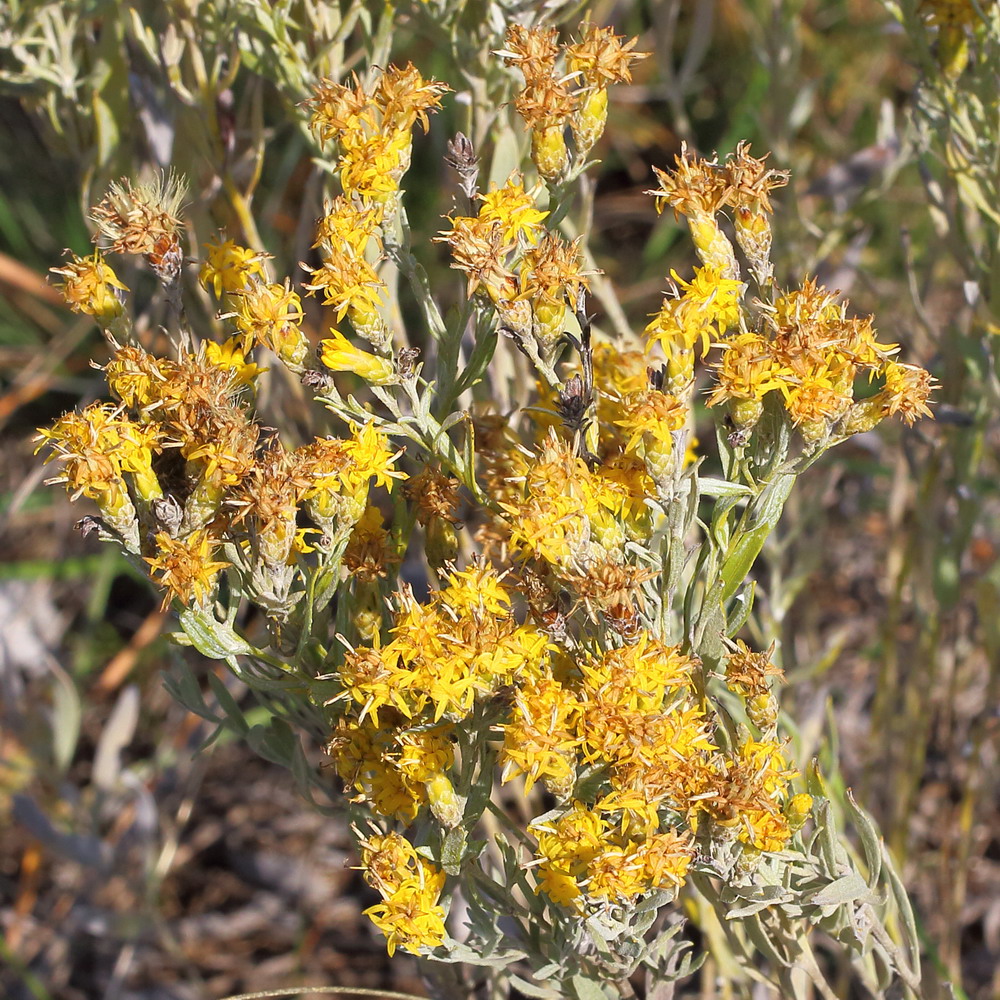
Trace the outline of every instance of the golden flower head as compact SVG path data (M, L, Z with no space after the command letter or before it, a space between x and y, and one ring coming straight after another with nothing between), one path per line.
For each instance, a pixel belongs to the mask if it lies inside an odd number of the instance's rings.
M787 171L772 169L768 169L765 164L766 156L758 159L750 155L748 142L742 140L737 146L735 153L728 157L725 166L725 172L729 182L729 202L735 208L745 208L770 214L773 210L770 200L770 193L773 189L786 185L790 176Z
M379 79L372 93L371 101L381 111L381 129L409 131L417 121L426 133L429 127L427 111L439 109L442 96L452 89L440 81L425 80L412 62L405 67L389 66Z
M67 303L73 311L90 315L105 323L123 314L123 292L128 291L97 249L92 257L78 257L72 254L70 261L61 268L52 268L51 272L64 278L59 289Z
M315 87L311 96L304 102L304 106L310 113L310 128L319 143L324 144L332 139L340 139L346 135L357 134L364 135L364 126L375 127L374 109L355 75L352 87L324 78Z
M645 193L655 196L658 213L666 203L673 208L676 215L714 215L728 202L730 191L730 182L724 169L715 161L706 160L688 152L684 144L681 151L675 158L675 170L665 171L653 167L660 186Z
M528 128L535 132L541 132L550 127L560 126L567 122L578 106L578 99L571 88L568 80L551 77L543 77L529 80L524 89L515 97L514 106Z
M418 474L409 478L404 488L406 495L417 506L416 515L418 522L425 526L433 519L444 520L457 525L459 521L455 515L460 503L460 499L456 481L444 475L437 469L428 465Z
M631 82L631 64L648 57L650 53L632 51L638 40L634 38L627 42L608 27L603 28L591 23L583 26L583 36L580 42L568 45L566 49L567 66L571 71L580 73L586 85L591 87L604 88L614 83Z
M783 679L783 671L773 664L774 642L765 652L754 652L741 640L736 640L726 658L726 685L747 698L751 698L769 693L772 686L770 678Z
M536 208L533 195L525 190L522 179L519 174L513 172L501 188L491 184L490 192L476 196L482 201L478 216L479 220L488 224L499 223L503 228L504 242L514 243L522 236L528 243L535 243L543 230L541 223L550 213Z
M263 277L263 263L271 256L238 245L229 239L219 243L208 243L204 245L207 254L199 275L199 282L207 289L211 289L218 299L224 294L241 291L248 285L253 276Z
M526 80L549 77L553 74L559 52L558 31L555 27L544 28L540 27L530 28L517 24L513 24L508 27L505 37L505 47L496 53L504 58L505 66L518 66Z
M447 243L451 248L453 260L451 266L464 271L468 277L467 294L471 297L481 285L494 301L504 298L512 298L516 293L516 279L506 264L515 244L507 235L502 221L458 216L451 219L452 229L442 231L434 238L435 242Z
M930 373L918 366L889 361L884 368L885 387L879 395L883 403L887 416L900 415L907 424L911 424L921 416L933 416L927 402L934 387L934 380Z
M377 239L377 235L384 213L383 205L376 204L359 204L339 194L332 202L326 204L324 215L317 224L315 247L331 248L346 247L354 256L363 257L367 246L372 239Z
M302 305L298 293L291 289L288 279L282 284L253 280L241 290L234 294L235 306L234 320L243 340L244 351L255 345L264 346L276 353L285 363L295 366L303 363L308 352L308 342L300 327L304 317Z
M205 530L200 530L183 539L172 538L165 532L156 533L155 540L157 555L144 559L150 566L150 573L166 591L162 605L164 609L168 607L172 599L176 598L182 605L189 606L193 603L202 603L211 592L215 576L229 563L213 559L213 554L217 541Z

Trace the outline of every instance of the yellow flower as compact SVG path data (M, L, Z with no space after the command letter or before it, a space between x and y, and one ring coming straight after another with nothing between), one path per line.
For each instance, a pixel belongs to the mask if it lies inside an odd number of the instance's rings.
M375 111L355 75L353 88L324 78L315 86L312 96L303 103L310 112L310 128L321 145L333 139L342 140L346 136L355 135L364 138L367 128L375 126Z
M935 381L928 372L920 367L893 362L888 362L884 368L885 386L877 398L882 401L887 417L899 413L907 424L911 424L919 417L932 415L928 405L928 399Z
M164 532L157 533L155 537L157 556L144 559L150 566L150 573L166 591L162 605L165 610L174 598L186 606L204 601L213 589L215 576L230 563L212 559L216 541L206 530L199 530L184 539L174 539Z
M542 781L550 791L568 796L576 779L576 753L580 742L576 729L581 707L575 694L555 679L542 677L523 684L516 695L510 721L504 728L504 744L501 758L504 765L502 779L505 783L520 774L525 774L525 792L529 793L536 781Z
M530 28L514 23L507 28L504 48L496 53L504 57L504 63L508 66L517 66L522 72L526 79L551 76L555 69L556 59L559 53L558 29L551 27L534 27Z
M653 166L660 187L645 192L656 197L656 212L662 212L664 205L669 204L677 215L696 216L710 216L722 209L728 200L730 186L728 178L715 161L708 161L688 153L686 146L682 146L681 153L675 157L675 170L663 171Z
M359 430L356 425L351 425L352 437L343 441L343 450L349 464L339 475L345 492L351 496L363 487L367 489L370 480L375 479L375 487L393 488L393 480L407 478L404 473L393 468L396 459L402 454L402 450L392 451L387 437L375 425L371 420Z
M454 570L447 576L447 586L438 593L437 599L458 615L471 613L505 617L510 613L511 598L495 568L484 562L475 562L462 571Z
M418 121L426 133L429 127L427 111L438 109L443 95L452 89L445 84L438 81L424 79L413 63L408 63L406 67L388 66L373 89L371 100L381 113L381 128L385 130L394 129L408 132Z
M248 285L252 275L263 276L263 263L269 256L238 245L231 240L227 240L221 243L208 243L204 245L207 252L207 256L199 275L199 279L204 288L213 290L217 298L221 298L223 294L239 291Z
M482 203L478 215L482 222L490 224L496 222L501 225L505 242L514 243L522 235L529 243L535 243L543 230L541 223L549 215L549 211L541 211L536 208L532 194L525 191L521 177L513 172L502 187L497 188L492 184L489 192L478 196Z
M372 583L385 576L390 563L399 562L399 557L389 552L389 533L384 526L382 513L377 506L369 506L354 526L343 559L343 564L349 573L360 581Z
M695 269L695 276L691 282L685 282L673 270L670 275L683 292L683 296L664 299L660 310L646 327L647 349L660 342L669 357L679 351L690 351L700 342L703 356L707 353L713 337L722 336L729 329L738 324L740 315L739 301L745 286L741 281L725 277L717 270L707 266Z
M546 861L537 867L537 878L536 893L544 892L546 896L559 906L568 907L573 906L582 894L575 878L564 868L550 861Z
M444 872L418 854L400 834L391 833L384 836L374 836L362 842L362 861L366 881L381 893L383 902L367 909L365 913L386 937L387 951L391 957L398 946L416 955L423 947L434 947L442 943L445 936L444 909L438 904L445 881Z
M397 130L377 134L363 143L348 148L340 160L340 180L345 196L358 198L366 202L381 204L389 202L399 189L399 182L409 165L410 151L412 139L409 130Z
M152 466L153 453L162 450L159 442L161 431L157 425L139 425L123 417L119 427L120 441L118 451L118 460L123 471L131 474L136 493L146 502L163 497L162 489Z
M83 258L73 255L70 261L61 268L51 268L52 273L62 276L64 280L59 287L64 299L73 311L86 314L107 322L123 314L122 296L117 293L128 291L104 259L99 250L95 250L93 256Z
M49 428L39 428L39 445L36 452L47 444L51 450L46 463L57 459L63 466L61 475L46 482L51 483L65 483L67 490L74 499L81 495L96 501L104 513L112 515L118 511L133 513L121 466L121 436L123 421L117 408L109 404L93 403L81 412L64 414Z
M323 303L336 309L337 322L348 316L358 333L371 343L381 347L389 338L379 311L385 293L385 286L372 265L362 258L356 257L343 247L329 247L322 264L318 269L311 269L311 282L303 285L309 292L323 291Z
M375 238L384 213L383 207L377 204L361 207L341 194L326 206L324 215L317 224L316 241L312 246L328 248L345 246L353 256L362 258L370 241Z
M374 385L390 385L399 381L399 377L393 364L389 360L364 351L351 344L338 330L331 328L331 337L320 342L320 358L323 364L332 371L341 372L352 372Z
M582 41L566 46L567 65L571 71L580 73L588 86L602 88L618 82L631 83L631 64L648 57L651 53L631 51L639 40L635 37L623 44L624 36L616 35L612 28L603 28L591 23L584 23Z
M308 342L299 328L304 316L300 296L291 289L287 278L284 284L252 281L234 295L236 302L235 323L244 339L244 351L254 344L268 347L287 364L298 366L304 362L308 352Z
M374 888L385 894L390 894L397 889L406 881L414 877L420 864L420 858L413 846L400 834L394 831L384 835L375 835L362 841L362 865L365 881Z
M742 399L761 400L769 391L782 388L784 375L787 371L773 355L769 342L760 334L748 332L738 335L724 345L724 353L717 367L717 385L708 399L708 405L712 406L727 399Z
M169 360L157 358L138 347L125 346L118 349L111 360L105 367L105 376L111 393L119 398L125 406L142 411L160 400L162 391L176 372L176 365Z
M205 358L211 365L232 369L235 374L236 384L243 385L250 385L261 374L267 370L245 360L245 351L240 348L238 341L236 337L227 339L224 343L220 344L210 341L204 343Z
M381 903L368 908L363 912L385 936L387 951L391 957L399 946L413 954L420 954L422 948L433 948L443 943L445 937L444 910L437 902L440 891L434 883L415 880L404 883Z
M446 243L450 246L453 259L451 267L461 270L467 275L467 294L470 298L481 286L494 303L514 298L518 291L517 279L508 266L508 259L516 243L506 235L502 221L458 216L449 219L452 229L440 231L433 241Z
M695 849L690 836L670 830L650 837L645 846L643 859L645 868L645 874L651 888L664 888L679 887L685 883L687 870L694 857Z

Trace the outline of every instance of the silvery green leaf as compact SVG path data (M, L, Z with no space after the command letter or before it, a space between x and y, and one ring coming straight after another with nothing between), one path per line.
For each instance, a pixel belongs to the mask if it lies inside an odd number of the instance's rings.
M465 830L461 826L448 831L443 844L441 854L441 864L447 874L454 876L459 875L465 854L467 839Z
M610 926L594 915L586 920L586 924L590 937L599 953L610 956L612 950L608 941L620 935L620 931Z
M760 899L742 906L729 909L725 915L727 920L741 919L755 914L774 905L776 900L766 899Z
M543 1000L565 1000L565 993L548 987L536 985L512 973L510 979L510 985L526 996ZM600 1000L607 1000L602 993Z
M187 609L180 612L179 617L182 628L198 652L210 659L226 659L233 656L254 654L255 649L227 623L220 622L208 611Z
M464 411L459 410L450 413L440 422L440 429L441 433L445 433L453 427L462 422L467 417Z
M846 795L847 809L859 833L868 869L868 877L867 882L870 888L874 889L878 883L881 874L882 860L882 839L870 815L858 805L851 790L848 788Z
M753 492L750 488L742 484L730 482L726 480L708 477L698 477L698 486L701 494L714 497L729 497L752 496Z
M251 727L246 736L248 744L261 758L291 769L296 741L291 729L285 721L278 718L272 718L269 725L255 725Z
M164 686L173 699L189 711L207 721L217 724L222 720L206 705L199 685L190 666L178 659L163 676Z
M787 957L780 952L777 946L765 929L759 918L755 915L751 915L743 921L743 926L746 930L750 939L764 957L778 966L785 966L788 962Z
M600 983L582 975L575 975L569 980L575 1000L608 1000L611 995Z
M232 728L245 736L250 728L245 719L243 713L222 679L218 677L215 673L210 671L207 676L208 682L213 691L219 704Z
M741 593L737 594L734 599L732 608L726 622L726 634L732 639L745 625L753 608L756 591L756 580L751 580Z
M534 978L540 981L545 981L556 977L560 972L564 971L564 966L562 962L551 962L540 967L533 971Z
M888 879L893 896L907 932L905 945L909 959L910 968L917 979L920 975L920 940L912 907L906 890L896 871L886 846L883 842L882 847L883 869Z
M842 905L860 900L865 900L871 897L867 882L856 872L852 871L835 880L809 897L808 902L821 907Z

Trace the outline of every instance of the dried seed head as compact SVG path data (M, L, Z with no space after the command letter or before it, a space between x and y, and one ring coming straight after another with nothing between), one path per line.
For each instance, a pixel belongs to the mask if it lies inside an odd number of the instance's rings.
M92 217L98 227L98 235L108 242L108 248L116 253L143 254L163 282L173 282L179 274L182 261L180 238L181 220L179 214L186 191L186 185L175 173L161 173L153 182L135 185L128 178L112 183L106 196L92 211Z

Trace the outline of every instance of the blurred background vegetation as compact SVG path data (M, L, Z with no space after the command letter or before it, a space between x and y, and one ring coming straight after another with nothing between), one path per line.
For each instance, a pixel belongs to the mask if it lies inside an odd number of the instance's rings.
M30 440L36 427L99 395L106 347L88 318L69 314L44 277L68 249L85 254L91 241L85 211L115 178L172 165L191 182L187 219L192 249L220 231L274 254L275 274L297 276L321 210L324 173L297 106L316 79L408 59L458 91L416 147L405 196L413 229L430 233L452 206L453 180L441 165L447 139L470 125L463 90L487 100L498 82L482 65L510 19L524 19L538 5L479 0L381 5L329 0L171 0L7 2L0 12L0 690L0 991L9 998L206 997L304 982L420 989L407 957L390 962L359 914L372 900L349 864L347 831L336 817L319 817L296 799L281 773L224 739L195 755L213 726L170 702L158 675L176 657L210 668L165 639L171 626L150 589L113 550L79 536L65 495L39 488L44 476ZM835 801L850 787L879 821L914 898L926 949L927 997L1000 995L1000 393L996 367L1000 330L1000 15L991 3L818 0L603 1L552 5L549 16L572 33L584 17L613 27L656 55L638 65L633 86L616 88L593 195L592 248L625 311L597 322L640 330L659 303L668 270L690 273L691 251L670 213L657 217L644 190L685 141L702 153L729 152L743 138L793 177L778 199L778 283L807 273L850 296L853 307L940 379L934 422L864 434L809 471L766 555L752 637L763 647L775 637L788 681L782 696L801 760L818 754ZM137 325L154 345L160 320L150 275L134 270L120 276L149 301ZM425 265L444 299L459 292L441 254L428 248ZM682 992L729 996L710 962ZM275 386L271 404L294 421L296 400ZM203 300L188 305L210 323ZM226 676L232 697L246 694Z

